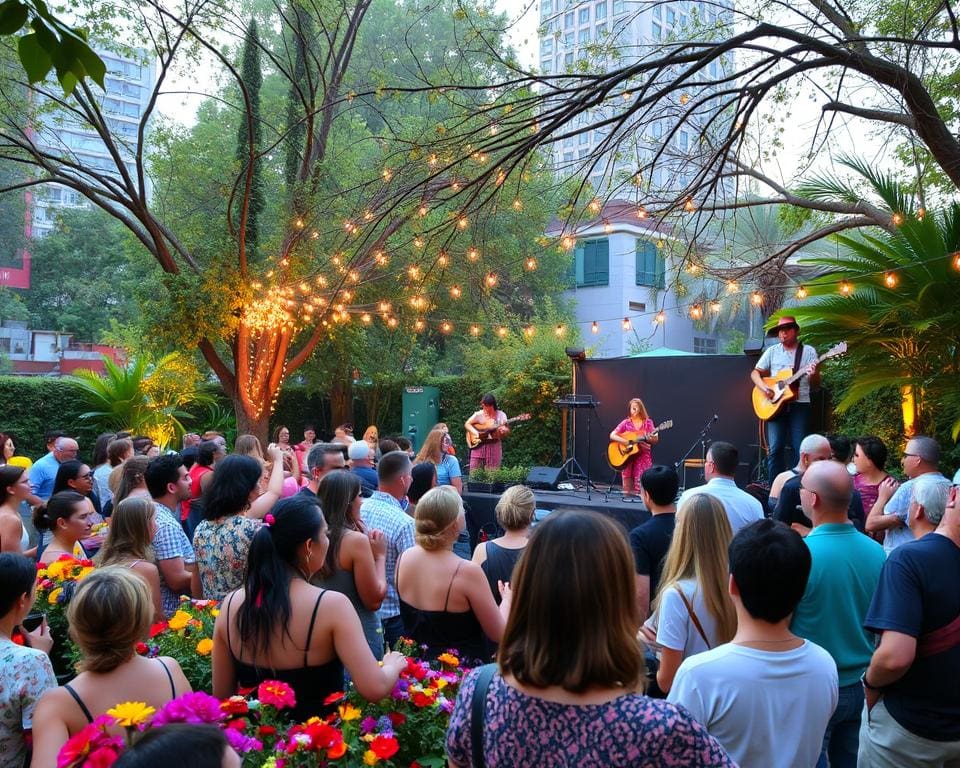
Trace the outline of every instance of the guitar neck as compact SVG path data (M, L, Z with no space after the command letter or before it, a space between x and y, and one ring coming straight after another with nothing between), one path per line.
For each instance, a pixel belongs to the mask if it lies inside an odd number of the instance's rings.
M801 378L806 375L805 370L801 370L791 376L783 381L783 386L790 386ZM829 358L832 355L828 352L818 357L814 364L818 365L825 360Z

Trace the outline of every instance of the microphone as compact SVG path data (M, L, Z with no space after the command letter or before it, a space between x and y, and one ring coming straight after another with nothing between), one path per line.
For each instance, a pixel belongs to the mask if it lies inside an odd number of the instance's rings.
M717 422L719 418L717 414L714 414L713 418L713 422Z

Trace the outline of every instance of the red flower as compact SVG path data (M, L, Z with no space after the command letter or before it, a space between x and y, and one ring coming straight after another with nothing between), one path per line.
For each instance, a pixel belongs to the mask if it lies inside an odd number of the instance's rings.
M11 636L11 640L14 644L22 646L25 645L23 636L19 633L15 633Z
M427 669L414 659L407 657L407 668L404 672L414 677L418 681L423 679L427 673Z
M388 716L393 726L396 727L402 726L405 722L407 718L403 713L397 712L389 712Z
M242 731L246 728L246 723L243 719L239 718L235 718L228 721L225 725L226 728L229 728L235 730Z
M113 746L106 746L95 750L89 756L84 763L84 768L108 768L117 761L119 754Z
M135 647L136 653L139 655L145 655L149 652L149 648L146 644L142 642L138 642Z
M346 698L346 694L343 692L334 692L326 697L323 703L328 706L341 701Z
M399 751L399 744L396 738L392 736L377 735L369 746L370 750L374 752L379 758L385 760L389 759Z
M222 710L229 715L242 715L249 712L249 707L246 699L240 696L233 696L223 701L220 704Z
M260 726L258 731L259 735L264 737L276 735L277 731L274 726L266 725Z
M434 703L435 695L429 695L424 692L416 692L411 698L411 700L415 706L422 708L429 706Z
M159 622L152 625L149 632L149 637L153 638L167 629L167 622Z

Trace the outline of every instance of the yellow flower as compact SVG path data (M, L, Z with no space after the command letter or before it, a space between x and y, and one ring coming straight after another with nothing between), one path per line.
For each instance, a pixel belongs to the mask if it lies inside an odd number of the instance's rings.
M173 616L169 619L168 624L169 628L175 631L178 631L184 629L192 618L190 614L181 610L177 610Z
M215 609L211 609L210 614L211 612L211 616L215 617L219 616L220 612L219 609L213 608Z
M448 681L442 678L438 678L434 680L435 687L439 690L441 690L447 686Z
M54 605L57 603L57 599L62 591L59 587L52 590L48 596L48 602L50 605Z
M446 653L438 655L437 659L440 663L448 665L454 667L459 667L460 663L458 658L452 654Z
M341 719L346 722L358 719L361 715L361 710L358 708L348 703L340 706L339 709L339 714Z
M363 758L365 765L372 766L379 762L379 759L375 752L371 750L367 750L364 754Z
M138 726L147 721L156 710L142 702L124 702L107 711L107 714L116 719L118 725L126 728Z
M56 580L62 578L63 573L66 563L58 560L47 566L47 574L51 580Z
M207 638L203 638L197 643L196 648L197 653L203 656L208 656L211 652L213 647L213 643L211 639Z

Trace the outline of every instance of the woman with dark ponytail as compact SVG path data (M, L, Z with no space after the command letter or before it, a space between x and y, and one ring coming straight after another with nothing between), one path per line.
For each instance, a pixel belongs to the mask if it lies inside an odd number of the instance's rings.
M328 545L325 521L315 498L300 494L277 503L251 541L243 588L228 594L215 624L213 658L213 694L222 699L270 678L284 681L293 687L297 702L293 715L300 720L332 711L324 702L329 694L343 689L345 665L359 693L373 702L389 695L406 663L402 654L387 652L381 667L368 647L356 612L346 595L312 586L309 579L322 568Z
M50 531L53 537L46 546L38 546L36 556L38 562L51 563L63 555L68 555L83 558L88 557L79 541L89 537L92 526L91 517L95 514L92 504L89 499L75 491L62 491L52 496L45 504L35 508L33 515L33 523L38 532Z
M0 552L9 552L26 553L32 555L32 551L28 552L30 541L29 534L24 525L20 512L20 504L31 495L31 488L26 470L20 466L5 464L0 467Z

